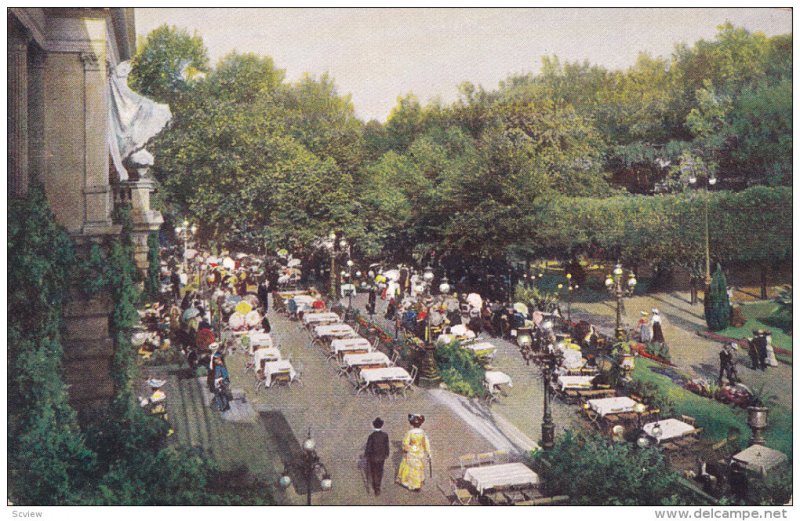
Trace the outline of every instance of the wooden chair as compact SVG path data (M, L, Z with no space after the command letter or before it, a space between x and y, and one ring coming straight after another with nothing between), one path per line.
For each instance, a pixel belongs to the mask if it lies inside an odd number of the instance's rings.
M437 487L450 502L450 506L461 505L470 505L474 503L475 499L471 492L465 488L459 488L456 481L451 479L450 484L450 490L448 491L437 481Z
M681 415L680 418L683 422L693 426L696 426L696 419L693 417L685 415Z
M477 458L476 454L469 453L471 454L465 454L459 457L459 464L462 471L463 471L472 466L477 465Z
M272 381L272 385L279 384L283 385L284 384L288 386L291 384L291 378L289 372L281 372L283 373L278 373L273 376Z
M476 455L477 464L480 465L494 464L495 462L494 456L494 452L486 452L484 453L480 453Z
M393 351L390 358L390 365L392 366L396 366L399 359L399 352L397 351Z
M496 463L508 463L510 459L510 455L508 450L495 450L493 454L495 464Z
M386 382L376 382L372 387L374 393L380 400L384 394L386 397L392 397L392 387L390 383Z

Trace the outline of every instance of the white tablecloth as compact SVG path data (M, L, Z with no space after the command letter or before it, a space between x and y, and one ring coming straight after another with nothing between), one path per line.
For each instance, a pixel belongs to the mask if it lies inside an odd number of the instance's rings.
M472 350L473 352L484 351L489 351L496 352L497 348L492 344L488 342L473 342L475 343L461 344L464 349Z
M311 306L311 304L317 299L313 297L308 295L297 295L293 297L298 306L302 304L304 305Z
M274 362L266 362L265 365L266 387L270 387L275 374L289 372L290 379L294 380L296 376L296 372L291 364L288 360L279 360Z
M643 431L648 435L654 438L658 442L680 437L696 428L691 425L674 418L670 418L661 421L648 423L643 426ZM661 435L657 437L653 434L653 430L656 424L658 424L661 430Z
M771 469L787 461L787 456L781 452L762 445L752 445L733 456L733 460L748 469L760 473L765 474Z
M272 347L273 344L271 334L260 332L252 333L249 335L249 339L251 347L260 346Z
M379 352L374 352L370 353L348 354L343 357L343 363L349 367L367 365L385 364L387 367L390 363L390 358L383 353Z
M254 360L256 371L261 370L261 361L266 360L269 362L281 360L282 356L279 350L275 348L262 348L254 351Z
M535 486L540 483L538 475L522 463L510 463L480 467L472 467L467 469L464 475L464 479L469 482L482 494L488 489L502 487L530 485Z
M609 398L587 400L590 407L602 416L610 414L632 412L634 406L637 402L628 397L613 397Z
M351 326L344 324L333 324L329 325L316 326L314 330L317 337L321 337L330 336L337 337L356 336L356 333Z
M562 375L558 377L558 383L562 391L568 389L590 389L592 386L592 381L596 376L574 376Z
M303 317L303 322L307 325L312 323L321 322L340 322L341 320L336 313L326 312L322 312L320 313L305 313Z
M408 372L404 369L400 367L386 367L388 368L368 369L361 371L361 377L367 384L382 381L410 381L411 378Z
M584 366L584 361L581 355L581 352L570 349L565 349L561 352L563 359L562 366L568 369L579 369Z
M331 342L331 347L333 352L337 353L345 351L372 351L371 345L367 339L359 337L356 338L336 339Z
M486 383L490 386L503 385L507 385L512 388L512 381L510 376L500 371L486 371L485 375L485 379Z

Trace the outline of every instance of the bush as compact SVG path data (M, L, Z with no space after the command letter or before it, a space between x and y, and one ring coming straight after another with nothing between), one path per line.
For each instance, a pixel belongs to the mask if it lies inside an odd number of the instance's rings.
M577 435L568 431L558 438L553 449L546 451L539 451L534 454L534 464L543 480L544 495L569 495L571 505L646 505L691 504L691 498L678 483L680 477L669 469L660 450L653 447L642 449L630 443L614 443L595 433Z
M470 397L481 396L484 391L483 383L485 375L485 371L478 362L472 352L461 348L458 341L445 345L436 346L436 360L443 381L451 391Z
M712 331L719 331L726 328L730 324L731 308L727 292L727 284L725 276L719 264L717 264L717 268L712 277L709 292L705 295L704 300L705 318L709 328Z
M663 417L672 417L675 413L675 404L666 394L662 393L655 384L636 380L632 380L628 385L628 389L630 393L638 395L646 405L660 409L660 415Z

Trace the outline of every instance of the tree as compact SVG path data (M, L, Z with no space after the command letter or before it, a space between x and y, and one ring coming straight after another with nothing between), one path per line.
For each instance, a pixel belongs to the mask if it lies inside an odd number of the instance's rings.
M181 94L189 90L191 81L209 71L209 60L207 51L200 36L196 34L190 35L186 30L164 24L150 32L139 44L136 54L132 60L132 68L130 82L132 89L154 100L170 104Z
M718 263L712 278L709 290L704 297L705 318L710 330L715 331L719 331L726 328L730 323L731 308L727 292L727 284L725 276L719 264Z

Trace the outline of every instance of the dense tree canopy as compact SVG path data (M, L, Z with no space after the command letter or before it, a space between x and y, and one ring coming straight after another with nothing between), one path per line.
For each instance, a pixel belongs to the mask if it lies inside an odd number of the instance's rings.
M683 268L696 275L702 267L702 227L699 223L707 196L712 216L712 256L719 261L755 260L763 250L755 232L742 235L742 228L766 233L783 258L790 255L790 225L784 217L791 191L746 188L754 185L791 186L791 35L769 37L724 24L714 39L678 46L669 58L641 55L628 70L610 70L586 62L564 63L554 56L544 57L538 74L514 74L491 90L466 82L459 86L460 98L451 104L422 103L411 92L399 97L385 124L357 120L350 97L340 95L331 77L307 77L290 84L269 57L234 53L208 69L201 40L175 28L163 27L151 33L140 48L134 75L144 91L171 100L175 120L171 129L158 137L156 175L163 183L168 212L198 219L204 235L253 249L284 247L308 253L316 239L336 229L350 238L360 256L417 259L433 254L466 258L501 259L512 253L526 256L587 254ZM720 179L711 195L688 192L688 170ZM186 62L209 73L169 84L164 78L175 78L176 66ZM778 228L762 221L765 215L786 227Z

